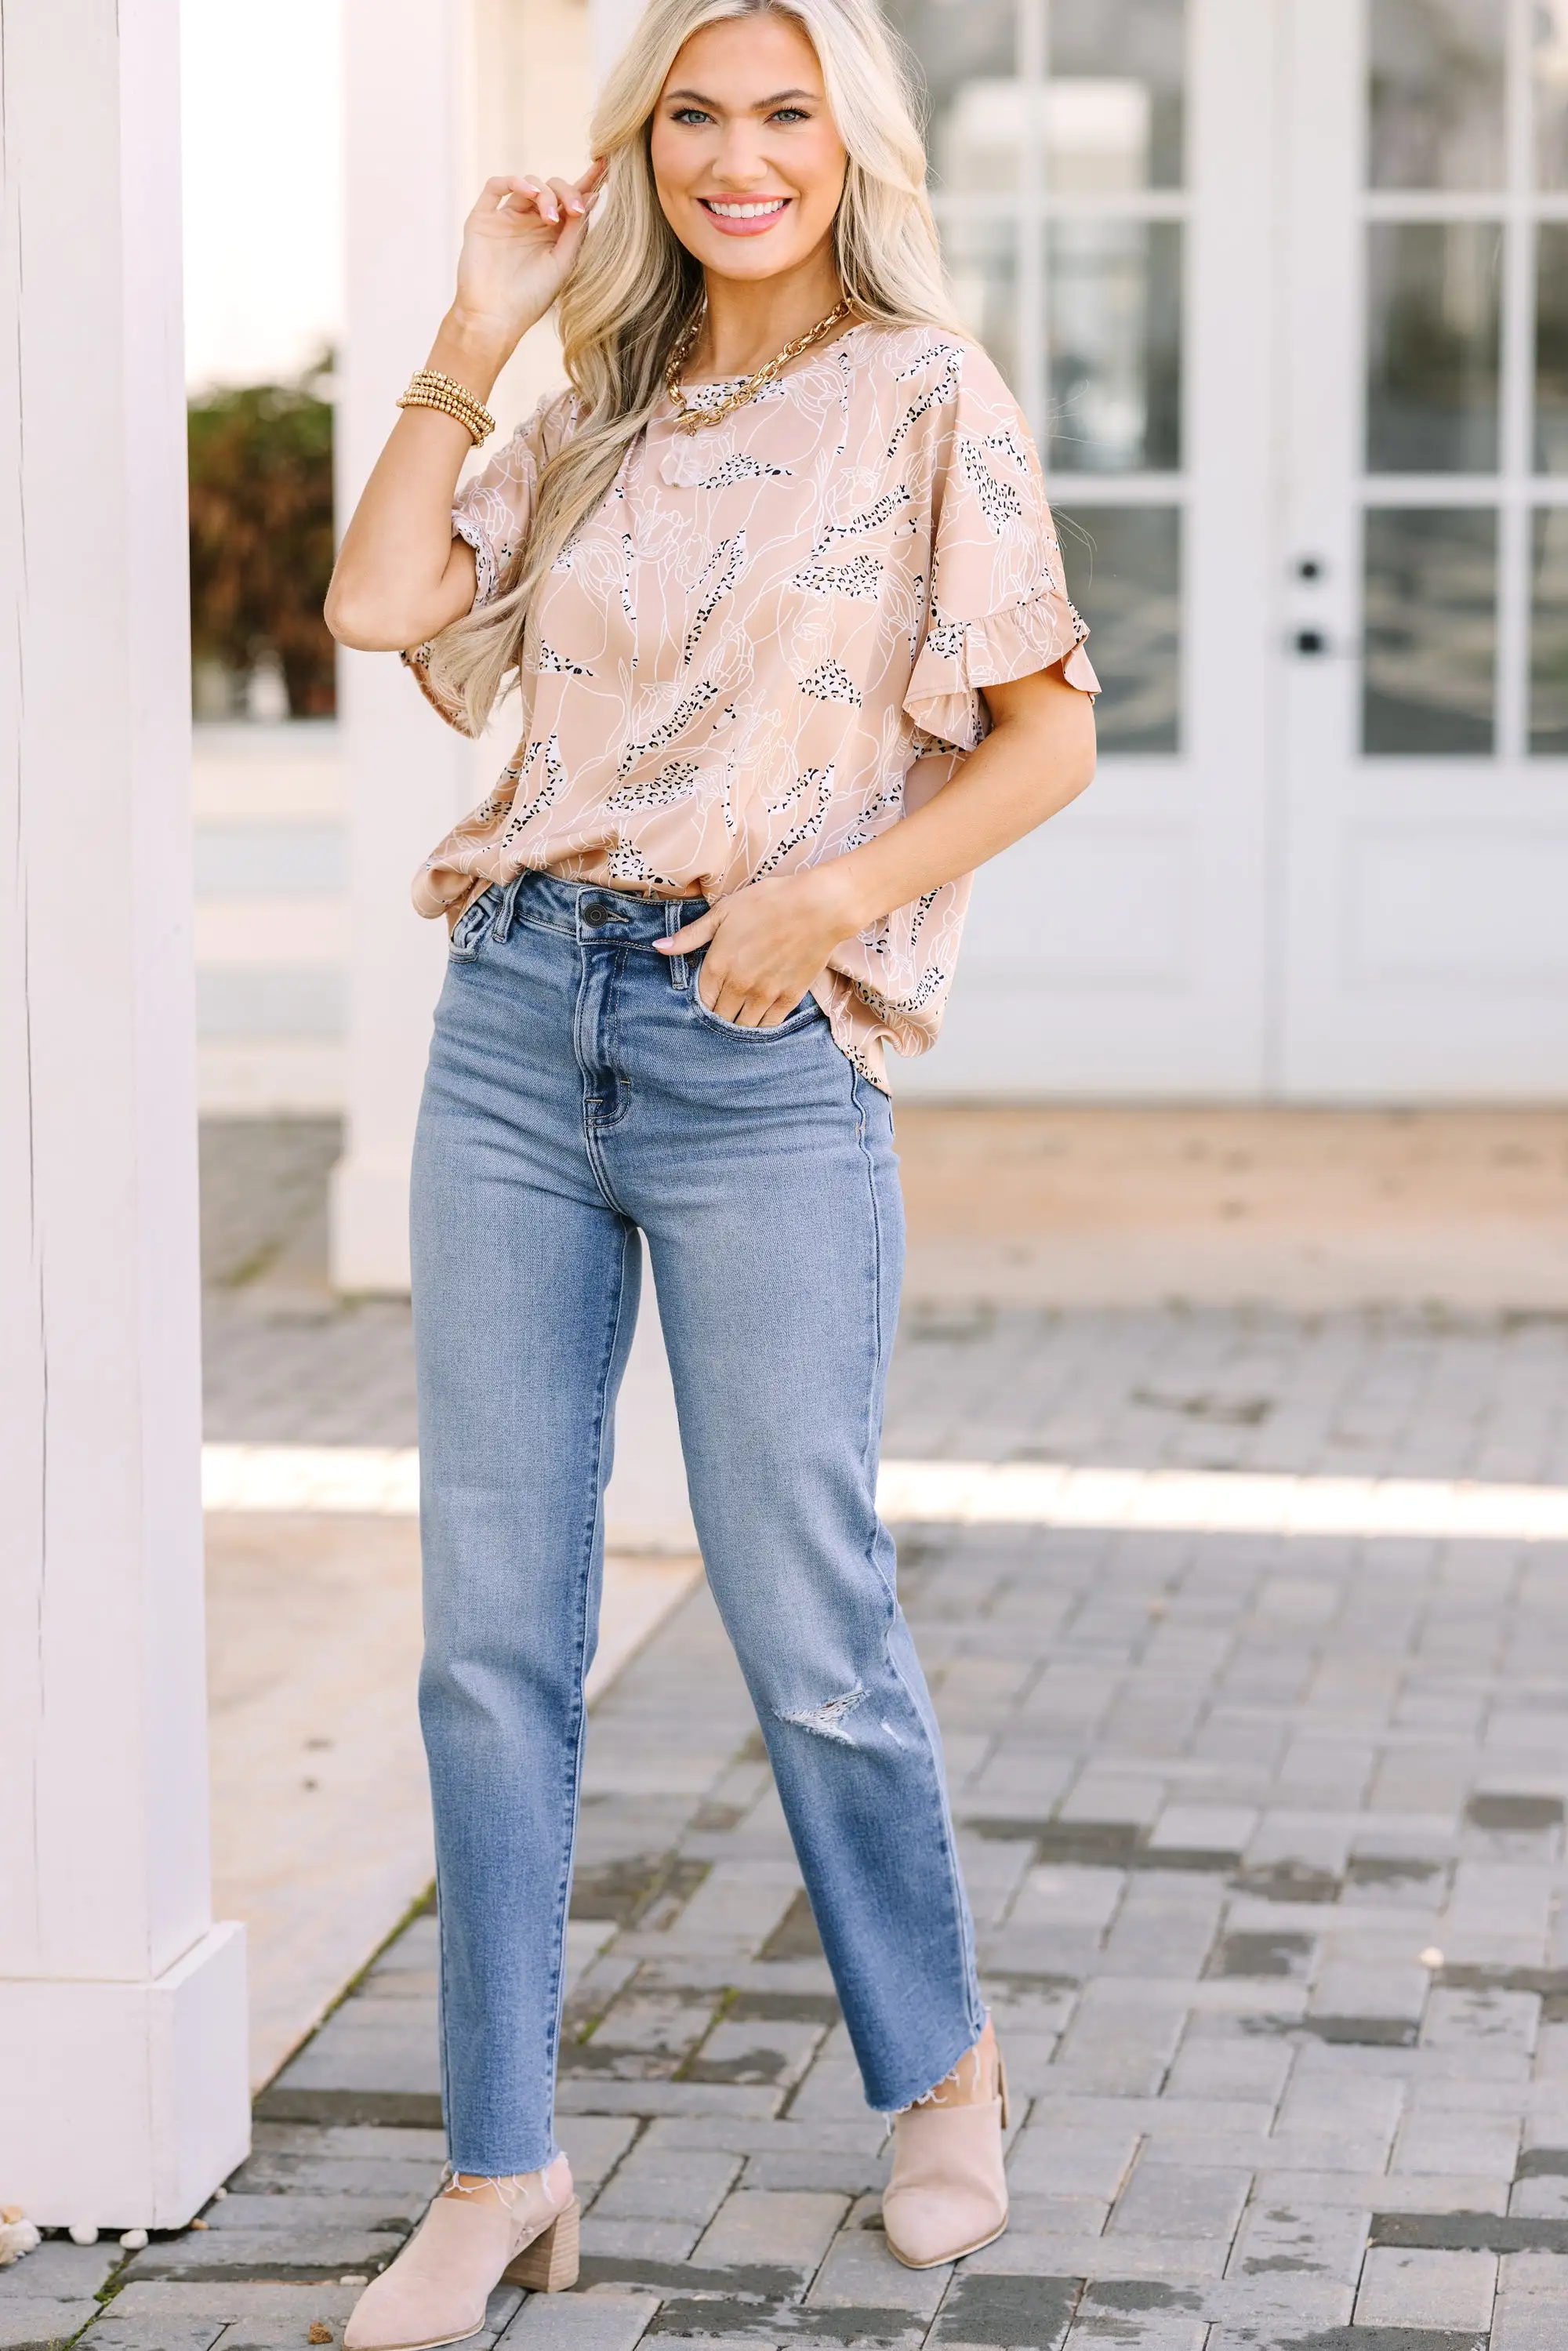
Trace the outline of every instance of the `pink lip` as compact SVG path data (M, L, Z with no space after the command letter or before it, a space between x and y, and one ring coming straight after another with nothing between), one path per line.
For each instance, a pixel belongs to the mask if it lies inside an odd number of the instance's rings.
M783 198L778 211L771 214L743 218L723 216L711 210L713 201L772 202L774 198L759 198L720 200L696 199L720 233L739 236L753 236L768 232L785 217L791 199Z

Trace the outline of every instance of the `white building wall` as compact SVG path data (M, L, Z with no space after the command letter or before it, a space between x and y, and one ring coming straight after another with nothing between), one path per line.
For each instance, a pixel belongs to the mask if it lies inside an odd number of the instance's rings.
M348 791L339 727L325 721L266 726L248 722L197 726L193 761L196 904L194 934L198 1095L203 1113L219 1116L340 1113L347 1098L346 1033L350 951Z

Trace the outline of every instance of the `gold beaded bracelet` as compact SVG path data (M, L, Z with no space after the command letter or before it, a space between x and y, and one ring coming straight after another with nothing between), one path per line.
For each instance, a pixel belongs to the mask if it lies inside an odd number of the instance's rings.
M396 404L401 408L429 407L453 417L468 430L474 445L480 445L496 429L496 417L457 382L443 374L430 371L417 371Z

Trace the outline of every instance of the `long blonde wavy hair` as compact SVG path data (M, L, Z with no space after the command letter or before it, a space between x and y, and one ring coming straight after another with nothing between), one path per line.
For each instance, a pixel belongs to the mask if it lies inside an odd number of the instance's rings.
M833 230L835 260L844 295L861 317L881 324L951 326L952 315L925 183L925 161L907 66L874 0L652 0L602 92L591 129L591 152L606 160L602 201L557 308L566 371L578 401L578 428L539 475L528 536L498 597L437 636L429 653L430 684L480 733L507 682L522 670L528 624L540 582L565 545L610 488L625 452L660 404L668 354L701 298L703 271L669 226L659 203L650 160L650 130L659 96L681 47L697 30L719 21L771 13L793 19L811 43L821 67L827 99L850 160Z

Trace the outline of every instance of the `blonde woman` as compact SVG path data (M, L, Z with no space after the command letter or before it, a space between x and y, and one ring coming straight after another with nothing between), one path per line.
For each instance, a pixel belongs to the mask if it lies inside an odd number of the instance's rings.
M883 1053L928 1047L950 982L969 873L1070 801L1092 777L1093 688L1025 424L992 365L950 325L910 99L873 0L654 0L603 94L582 179L491 181L465 226L455 298L347 532L327 611L340 641L404 653L443 714L476 732L515 675L523 733L494 791L432 852L414 893L452 932L415 1155L413 1214L428 1641L421 1693L438 1840L444 2086L453 2177L414 2240L355 2310L347 2351L413 2351L474 2332L502 2274L549 2290L576 2277L576 2206L551 2116L587 1667L594 1644L612 1414L649 1244L707 1576L747 1680L871 2105L897 2117L886 2235L902 2262L930 2266L986 2244L1006 2226L1000 2066L979 1991L930 1699L895 1596L894 1546L874 1509L879 1434L904 1238ZM569 381L452 502L493 382L521 336L557 303Z

